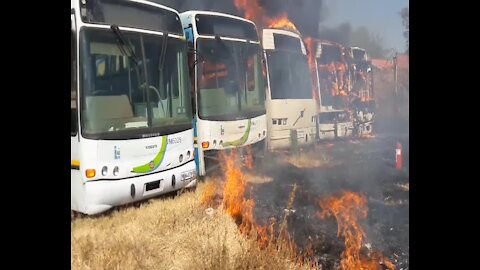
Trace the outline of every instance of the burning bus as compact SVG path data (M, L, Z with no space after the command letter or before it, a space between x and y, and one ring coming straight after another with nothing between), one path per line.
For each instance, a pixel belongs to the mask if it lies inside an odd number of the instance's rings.
M321 111L318 116L319 125L318 136L320 140L330 140L340 138L352 137L354 128L352 121L349 121L349 115L348 111L344 110L336 110L331 107L322 106Z
M370 60L367 53L364 49L357 47L349 47L348 52L352 74L352 94L354 97L350 104L350 107L354 114L355 123L357 134L359 136L371 134L372 132L373 119L375 112L375 104L373 82L373 74Z
M293 145L306 145L314 142L316 134L316 104L311 89L311 79L308 66L305 46L299 34L290 31L278 29L263 29L263 33L262 42L265 53L267 72L267 79L268 85L266 99L266 104L268 119L268 135L267 144L269 150L289 147Z
M320 94L319 98L320 108L318 116L319 135L319 139L329 139L347 137L352 136L354 128L349 109L349 96L352 87L351 72L347 61L345 57L344 48L339 44L334 42L322 40L315 40L314 43L316 47L315 56L318 73ZM336 130L332 132L332 126ZM332 138L332 134L336 134Z
M195 158L199 175L205 175L208 169L215 168L212 164L219 163L216 159L218 151L223 151L236 148L241 152L246 149L261 155L265 148L265 140L267 133L265 99L265 90L266 86L263 71L263 55L255 24L251 21L235 16L222 13L203 11L188 11L179 15L191 50L189 54L190 74L190 82L192 93L192 102L195 114L194 121L194 134Z

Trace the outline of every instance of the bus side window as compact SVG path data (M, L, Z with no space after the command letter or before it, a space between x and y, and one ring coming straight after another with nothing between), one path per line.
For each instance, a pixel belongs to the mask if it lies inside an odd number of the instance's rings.
M76 72L76 58L75 33L72 29L71 34L71 136L76 136L78 123L77 122L77 100L76 102L77 94L76 87L77 83Z
M195 54L193 50L189 50L187 56L188 62L189 82L189 88L191 101L193 116L195 116L196 112L196 107L195 86Z

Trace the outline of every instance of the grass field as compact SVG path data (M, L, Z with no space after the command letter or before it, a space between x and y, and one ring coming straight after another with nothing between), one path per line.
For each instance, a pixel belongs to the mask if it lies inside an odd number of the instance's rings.
M206 184L201 182L195 192L186 192L174 198L160 198L154 199L137 207L130 207L98 217L85 217L72 220L71 225L71 269L297 269L300 267L290 260L292 253L277 244L261 250L256 241L241 234L233 219L224 212L221 207L208 210L200 204L202 194Z

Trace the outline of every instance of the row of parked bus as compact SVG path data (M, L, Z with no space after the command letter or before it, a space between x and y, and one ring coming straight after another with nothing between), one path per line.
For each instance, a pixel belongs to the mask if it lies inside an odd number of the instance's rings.
M252 148L258 156L267 151L311 144L319 140L349 136L366 128L355 123L367 124L365 115L372 112L370 104L371 98L364 98L359 94L359 103L352 102L350 93L361 92L354 89L355 81L350 79L359 74L360 66L357 60L348 63L346 71L350 86L344 89L343 73L328 67L332 63L329 49L320 41L316 41L316 52L308 52L300 34L280 29L262 29L260 37L254 23L243 18L221 13L201 11L188 11L181 14L170 8L144 0L115 1L111 0L71 0L71 207L73 211L89 214L101 213L114 206L121 205L196 185L197 177L207 174L218 151ZM306 53L315 53L315 76L311 76ZM341 60L346 54L342 48ZM362 112L362 122L357 120Z

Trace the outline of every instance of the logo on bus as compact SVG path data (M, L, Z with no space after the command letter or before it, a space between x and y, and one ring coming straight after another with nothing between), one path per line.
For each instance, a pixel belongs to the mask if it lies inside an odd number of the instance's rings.
M157 148L157 145L150 145L146 146L146 149L152 149Z
M149 164L150 169L154 169L155 163L154 165L154 161L151 161Z

